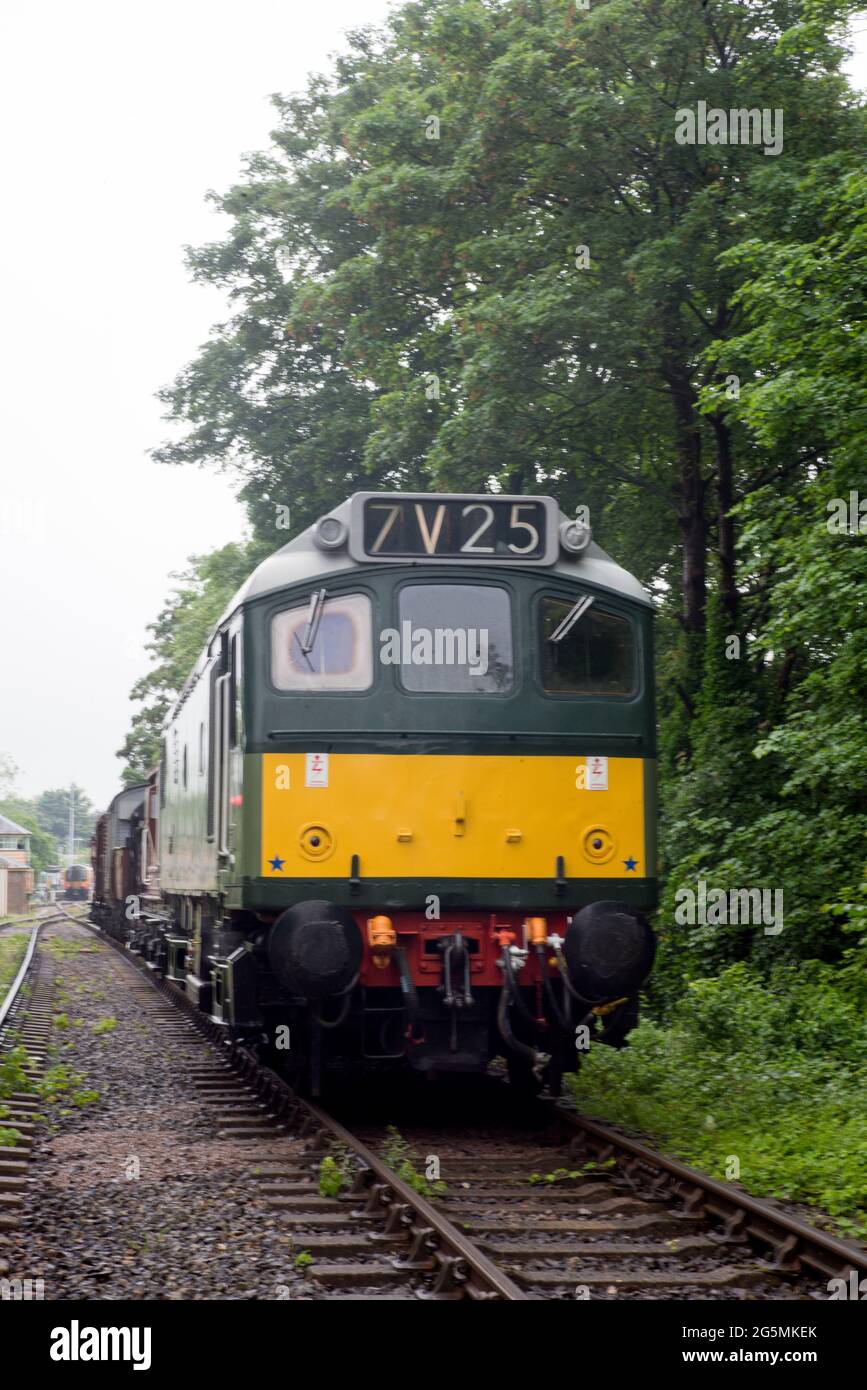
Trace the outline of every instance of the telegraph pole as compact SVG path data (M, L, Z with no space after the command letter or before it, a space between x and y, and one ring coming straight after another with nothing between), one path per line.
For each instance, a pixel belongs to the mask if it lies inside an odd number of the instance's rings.
M75 854L74 850L75 838L75 786L73 782L70 786L69 817L69 841L68 848L70 865L75 862Z

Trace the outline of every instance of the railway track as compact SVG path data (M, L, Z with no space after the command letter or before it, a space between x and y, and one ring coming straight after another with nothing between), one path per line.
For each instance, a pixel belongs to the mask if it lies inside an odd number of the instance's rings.
M447 1189L433 1202L530 1297L550 1299L828 1299L829 1280L867 1271L867 1251L822 1232L772 1206L673 1161L607 1127L556 1108L531 1137L525 1129L505 1126L498 1132L410 1125L400 1135L419 1156L419 1167L427 1171L432 1160ZM391 1140L381 1131L361 1130L364 1141L374 1149L387 1149Z
M375 1283L392 1295L407 1274L413 1296L431 1299L654 1296L659 1297L826 1298L829 1278L867 1274L867 1251L810 1226L781 1210L658 1153L616 1131L559 1107L550 1107L543 1125L499 1134L409 1130L403 1137L422 1157L433 1156L445 1193L424 1196L399 1177L381 1155L388 1142L383 1131L350 1129L316 1105L299 1098L246 1047L226 1046L220 1028L195 1013L172 982L153 980L199 1031L220 1044L220 1058L195 1074L196 1086L220 1108L225 1135L264 1136L272 1126L309 1136L309 1154L288 1165L264 1167L257 1175L262 1193L313 1258L312 1275L323 1288L337 1290ZM323 1159L351 1155L352 1183L337 1196L320 1196L317 1181Z
M405 1151L416 1151L416 1166L400 1167L387 1127L342 1117L300 1098L245 1045L227 1044L222 1030L194 1011L175 984L158 978L143 960L116 946L123 976L138 991L176 1066L206 1106L217 1141L242 1145L255 1198L305 1267L305 1298L521 1301L532 1299L828 1299L828 1279L867 1274L867 1252L798 1221L787 1213L664 1157L625 1136L556 1105L539 1103L519 1121L504 1086L490 1082L484 1130L474 1121L408 1120L400 1135ZM257 1297L298 1297L296 1287Z
M0 1095L0 1131L5 1130L7 1142L0 1144L0 1240L17 1227L32 1156L40 1105L37 1088L44 1076L51 1025L52 981L38 953L38 941L41 928L61 916L40 913L31 929L29 942L17 973L0 1001L0 1063L10 1064L15 1054L14 1068L21 1081L6 1096ZM0 1244L0 1277L9 1271ZM9 924L19 929L33 918ZM18 1061L19 1049L25 1054Z
M0 933L20 931L38 924L44 924L56 917L60 919L60 913L54 905L44 904L39 906L33 911L23 915L9 916L0 919Z

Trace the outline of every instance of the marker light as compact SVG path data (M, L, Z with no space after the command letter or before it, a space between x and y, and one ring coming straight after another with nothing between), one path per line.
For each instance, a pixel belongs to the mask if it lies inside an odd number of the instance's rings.
M569 552L575 554L583 552L589 545L592 539L592 530L588 525L575 521L563 521L560 526L560 538L562 547Z
M333 550L341 548L346 542L348 534L348 528L339 518L332 516L327 516L319 519L315 524L313 538L318 547L324 550Z

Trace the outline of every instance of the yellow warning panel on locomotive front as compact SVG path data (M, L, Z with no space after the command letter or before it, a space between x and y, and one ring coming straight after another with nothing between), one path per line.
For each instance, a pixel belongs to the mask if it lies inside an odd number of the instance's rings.
M644 764L641 758L320 753L263 754L262 781L262 874L269 878L345 877L353 855L358 855L365 878L438 877L551 878L558 855L564 857L566 878L645 878L651 870L644 862Z

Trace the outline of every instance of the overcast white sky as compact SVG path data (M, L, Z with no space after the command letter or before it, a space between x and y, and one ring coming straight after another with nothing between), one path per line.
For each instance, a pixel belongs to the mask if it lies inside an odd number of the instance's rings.
M274 122L268 94L299 89L309 71L324 68L347 28L383 19L390 0L146 0L5 0L0 23L0 118L4 212L0 222L2 280L0 535L0 748L20 766L19 789L29 795L76 780L101 807L117 790L121 764L115 756L130 723L129 688L147 667L145 626L154 618L186 557L241 536L245 521L229 480L208 472L158 467L145 454L168 433L154 394L190 359L227 306L218 291L188 283L181 248L216 238L223 223L203 198L208 189L225 190L238 175L243 153L266 147ZM867 43L861 21L856 76L867 87Z
M146 0L5 0L0 21L0 123L2 150L0 420L0 747L20 766L19 788L28 795L76 780L100 807L117 791L121 764L115 756L130 723L130 686L147 667L146 630L188 556L241 536L245 520L229 481L211 472L157 466L145 454L169 433L154 395L189 360L227 309L221 293L189 282L182 247L216 238L224 222L204 200L208 189L226 190L240 172L242 154L265 147L275 122L268 95L302 88L308 71L324 68L346 29L384 18L388 0Z

